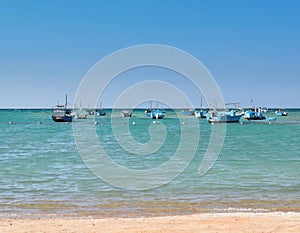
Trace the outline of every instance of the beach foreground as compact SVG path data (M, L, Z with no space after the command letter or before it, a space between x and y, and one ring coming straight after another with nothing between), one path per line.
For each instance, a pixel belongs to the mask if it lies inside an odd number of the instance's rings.
M300 232L300 213L281 212L261 213L244 213L205 213L192 215L174 216L155 217L123 218L71 218L62 217L42 218L0 218L0 232L76 232L80 233L101 232L186 232Z

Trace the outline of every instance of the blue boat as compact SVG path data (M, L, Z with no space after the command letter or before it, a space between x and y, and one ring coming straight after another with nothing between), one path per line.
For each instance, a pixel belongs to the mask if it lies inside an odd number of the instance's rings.
M261 107L258 108L258 109L251 107L253 108L251 108L245 112L244 118L247 120L266 120L266 118L263 114L263 111Z
M194 114L196 116L194 117L201 118L206 118L206 116L207 112L202 110L196 110Z
M288 114L288 112L284 111L282 110L284 109L280 109L276 111L275 110L275 115L278 116L287 116Z
M245 112L244 118L249 121L268 121L266 122L275 121L276 119L276 117L266 117L264 114L263 116L263 111L266 112L268 111L266 110L262 110L262 108L257 108L259 109L252 108L254 109L251 109Z
M277 119L273 117L269 118L265 118L267 117L262 112L267 113L268 109L266 108L264 108L264 109L260 107L258 108L253 107L253 99L251 99L251 102L249 110L246 111L244 116L244 120L245 119L249 121L251 120L258 121L262 121L264 120L269 121L273 121Z
M67 94L66 96L65 105L56 105L56 106L52 113L52 117L53 121L58 122L72 122L75 115L70 109L67 109Z
M235 110L226 111L222 111L212 110L207 113L206 118L209 123L232 123L239 122L240 118L245 114L243 112L239 112Z
M165 113L164 111L157 109L159 108L153 109L152 108L152 101L150 101L150 108L145 110L145 114L147 118L159 119L163 119L165 117L164 113ZM158 107L158 102L157 105Z
M206 118L207 111L204 111L202 107L203 107L202 104L202 96L201 98L201 105L200 103L201 109L200 110L196 110L194 113L195 117L200 118Z
M164 117L165 116L163 111L158 109L155 109L151 111L151 117L154 119L163 119Z
M74 117L74 116L71 111L72 110L64 109L65 110L59 109L57 109L52 112L52 117L53 121L58 122L72 122Z

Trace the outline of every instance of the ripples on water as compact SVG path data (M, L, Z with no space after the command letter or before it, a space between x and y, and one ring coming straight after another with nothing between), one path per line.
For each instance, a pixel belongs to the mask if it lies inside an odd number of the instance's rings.
M116 188L96 178L83 162L76 148L73 136L72 124L62 124L51 122L51 111L41 110L28 110L16 111L0 110L0 214L30 214L105 215L112 215L123 216L177 214L204 212L233 211L269 211L273 210L294 211L300 211L300 145L299 141L300 131L300 111L290 111L289 117L277 119L277 123L271 125L250 123L240 124L227 124L225 141L221 154L211 170L203 177L199 176L198 169L208 145L212 125L208 124L205 120L199 119L200 125L200 138L197 152L188 168L173 181L159 188L145 191L129 191ZM120 147L115 139L112 131L109 117L98 118L99 123L95 127L102 146L114 161L131 169L148 169L159 166L169 160L177 149L180 138L180 124L174 113L170 112L167 118L159 121L167 129L167 137L161 149L150 155L137 155ZM150 140L149 128L153 120L144 118L143 112L137 112L133 118L129 119L130 132L134 140L144 144ZM127 119L120 118L116 121L125 125ZM89 119L80 124L92 124L93 120ZM115 174L116 180L120 174Z

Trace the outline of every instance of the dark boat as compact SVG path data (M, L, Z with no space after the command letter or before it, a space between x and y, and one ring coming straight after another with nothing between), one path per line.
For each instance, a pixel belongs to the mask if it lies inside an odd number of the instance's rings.
M106 113L101 110L102 111L98 111L97 114L99 116L106 116Z
M98 110L97 108L95 111L97 116L106 116L106 112L103 111L102 106L102 102L100 102L100 106Z
M67 94L66 96L65 105L56 105L52 113L52 117L53 121L58 122L72 122L74 117L74 115L70 109L67 109Z

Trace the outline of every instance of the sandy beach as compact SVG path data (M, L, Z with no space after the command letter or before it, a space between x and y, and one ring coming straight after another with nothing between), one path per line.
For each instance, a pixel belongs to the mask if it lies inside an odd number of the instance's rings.
M6 233L7 232L13 233L26 232L75 232L80 233L103 232L166 232L300 232L300 213L282 212L272 212L268 213L206 213L191 215L175 216L128 218L82 218L78 217L74 218L64 217L35 218L31 217L13 218L0 218L0 232Z

